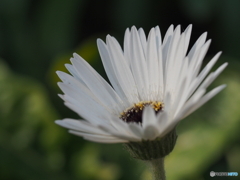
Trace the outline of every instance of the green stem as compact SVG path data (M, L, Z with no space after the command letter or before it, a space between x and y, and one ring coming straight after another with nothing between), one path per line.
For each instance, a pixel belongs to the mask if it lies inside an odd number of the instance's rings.
M160 159L151 160L150 162L153 175L154 179L155 180L166 180L165 172L164 167L164 158L158 158Z

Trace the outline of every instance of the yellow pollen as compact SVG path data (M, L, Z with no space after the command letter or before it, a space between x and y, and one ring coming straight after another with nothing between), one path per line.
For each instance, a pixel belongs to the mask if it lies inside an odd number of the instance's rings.
M123 120L124 121L128 122L132 122L141 123L142 121L142 112L145 106L151 106L155 111L157 113L162 110L163 106L163 103L159 101L141 101L143 102L136 103L131 107L127 109L121 113L119 118Z
M134 104L134 105L136 109L144 110L143 109L145 105L144 102L140 102L136 104Z
M156 101L151 103L152 107L155 111L157 111L163 108L163 104L160 102Z

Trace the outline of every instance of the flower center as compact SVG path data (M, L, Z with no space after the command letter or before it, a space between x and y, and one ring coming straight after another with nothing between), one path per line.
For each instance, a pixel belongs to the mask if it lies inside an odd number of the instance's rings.
M142 115L144 107L149 106L151 106L155 111L155 113L158 113L163 107L163 103L158 101L143 101L145 102L140 102L129 108L121 113L120 118L121 119L126 122L129 122L142 123Z

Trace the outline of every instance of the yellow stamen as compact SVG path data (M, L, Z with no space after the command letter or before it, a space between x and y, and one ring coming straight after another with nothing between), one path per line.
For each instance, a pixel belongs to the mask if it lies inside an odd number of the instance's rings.
M162 109L163 105L161 102L156 101L151 103L152 107L155 111L157 111L161 109Z
M141 124L142 118L142 112L145 106L151 106L155 111L157 114L163 107L163 103L159 101L142 101L138 103L133 104L135 105L127 109L121 113L119 118L123 120L123 121L130 122L140 122Z

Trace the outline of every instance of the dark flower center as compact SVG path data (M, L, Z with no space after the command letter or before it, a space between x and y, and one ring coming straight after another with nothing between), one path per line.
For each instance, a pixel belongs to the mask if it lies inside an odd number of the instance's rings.
M150 106L154 109L156 114L160 111L161 111L163 107L163 103L162 103L158 101L149 101L145 102L140 102L136 104L134 104L134 106L126 110L122 113L121 112L120 119L122 119L124 121L130 123L128 122L142 123L142 116L144 107L149 106Z

